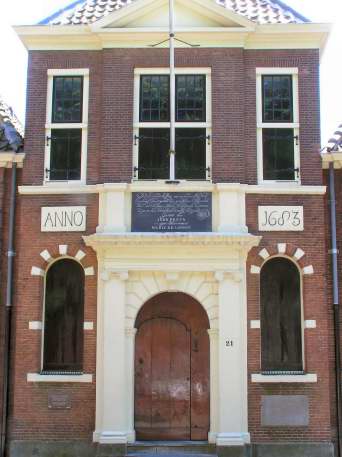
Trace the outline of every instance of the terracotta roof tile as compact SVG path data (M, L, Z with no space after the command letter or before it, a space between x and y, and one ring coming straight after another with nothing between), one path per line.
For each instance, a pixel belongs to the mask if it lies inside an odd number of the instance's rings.
M307 19L289 7L280 0L212 0L218 4L239 14L254 22L261 24L292 23L300 23L309 22ZM41 22L41 24L66 25L79 25L92 23L106 16L111 13L139 0L88 0L77 3L73 3L68 9L68 7L59 14L52 16Z

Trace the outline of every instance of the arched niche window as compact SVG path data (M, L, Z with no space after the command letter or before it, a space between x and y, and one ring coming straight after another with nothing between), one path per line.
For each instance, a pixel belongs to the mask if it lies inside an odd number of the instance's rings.
M76 261L69 259L61 259L53 264L46 273L45 301L44 332L43 372L81 372L83 363L83 333L84 311L84 271L82 266Z
M302 350L301 307L301 280L299 270L293 262L285 258L278 257L267 261L261 269L260 286L261 310L261 326L262 354L261 359L263 372L303 372Z

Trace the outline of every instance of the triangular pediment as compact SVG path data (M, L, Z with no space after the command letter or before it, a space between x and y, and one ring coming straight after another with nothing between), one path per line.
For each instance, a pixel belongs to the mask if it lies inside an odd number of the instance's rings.
M239 28L250 27L252 23L249 20L226 8L217 4L214 0L174 0L174 6L175 28L200 28L204 29L213 28ZM94 23L94 28L111 29L155 29L168 27L169 23L169 0L139 0L121 10L115 11L104 18Z

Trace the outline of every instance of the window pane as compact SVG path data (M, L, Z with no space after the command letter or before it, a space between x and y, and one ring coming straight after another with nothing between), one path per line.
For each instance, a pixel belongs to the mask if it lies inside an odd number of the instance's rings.
M52 123L82 123L82 109L83 87L83 77L71 77L54 77L53 94L53 102Z
M203 180L206 179L206 129L184 128L178 128L176 131L176 179L199 179Z
M168 122L170 118L169 93L170 80L168 75L145 75L141 76L140 85L140 122Z
M81 177L81 147L82 129L53 129L51 132L50 166L50 180L79 180Z
M178 75L176 78L176 122L206 122L206 79L205 75Z
M138 167L139 179L169 179L169 158L170 138L169 129L155 129L139 129L139 163Z
M293 122L293 110L292 87L292 75L282 75L278 76L262 76L263 92L263 122Z
M44 335L44 355L43 370L48 371L82 371L83 347L84 296L84 272L82 266L73 260L64 259L53 264L47 273L46 280L45 312Z
M295 180L294 157L294 129L263 129L263 180Z
M303 367L302 362L301 308L300 276L297 267L289 260L282 258L277 258L269 261L264 265L261 271L260 281L261 315L262 363L262 371L302 371Z

